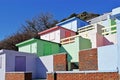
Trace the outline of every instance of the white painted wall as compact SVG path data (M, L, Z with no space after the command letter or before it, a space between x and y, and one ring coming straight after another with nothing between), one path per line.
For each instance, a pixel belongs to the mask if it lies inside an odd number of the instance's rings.
M53 70L53 55L49 55L51 56L46 56L40 57L40 59L43 63L45 67L46 65L46 69L50 72L54 71Z
M120 75L120 12L119 10L119 15L116 16L117 29L117 42L118 54L118 63L119 73Z
M77 30L77 20L74 20L72 21L62 25L59 26L61 26L68 29L72 30L76 32Z
M120 14L120 7L116 8L112 10L112 15L115 15Z
M111 34L109 35L105 35L104 37L108 40L114 44L117 44L117 34Z
M58 43L60 43L60 30L55 30L57 31L50 32L46 34L41 35L40 38L46 40Z
M27 46L17 48L20 50L18 51L26 52L30 52L30 45L25 45Z
M112 18L113 16L116 20L117 30L117 43L118 55L118 59L117 64L118 62L119 75L120 73L120 7L113 9L112 12Z
M23 48L23 46L18 48L19 50L18 51L30 53L37 53L37 42L33 43L32 43L28 45L25 45Z
M51 56L47 56L39 57L37 60L37 76L41 78L46 78L47 74L46 76L46 72L53 72L53 55L49 55Z
M43 34L45 35L41 35L40 38L45 40L49 40L50 38L49 39L49 34Z
M92 24L96 23L107 20L109 15L111 15L111 13L108 13L104 14L95 18L89 20L86 22L90 22Z
M5 54L0 54L0 80L5 80L5 65L6 67L5 60L6 62Z
M111 45L109 46L99 47L98 50L98 70L100 71L104 70L102 71L107 70L117 70L118 65L117 67L118 54L116 53L118 53L117 50L117 45Z
M108 19L103 21L98 22L98 24L99 24L105 27L110 27L110 20Z

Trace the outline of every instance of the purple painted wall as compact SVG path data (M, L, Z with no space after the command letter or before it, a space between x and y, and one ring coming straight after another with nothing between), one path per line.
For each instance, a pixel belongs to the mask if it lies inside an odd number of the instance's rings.
M15 71L26 71L26 56L16 56L15 59ZM22 64L22 65L21 66L21 64Z
M32 72L32 78L36 78L37 73L36 70L36 57L38 57L34 54L20 52L8 50L3 50L2 53L3 53L7 56L5 56L6 62L6 72L16 72L14 71L22 72L20 71L25 72ZM26 64L26 70L24 65L22 69L21 66L18 66L21 65L22 65L24 64L19 62L19 64L20 65L16 64L15 65L15 60L17 56L26 57L26 62L25 60ZM15 66L17 66L17 71L15 67ZM23 59L22 61L24 61Z

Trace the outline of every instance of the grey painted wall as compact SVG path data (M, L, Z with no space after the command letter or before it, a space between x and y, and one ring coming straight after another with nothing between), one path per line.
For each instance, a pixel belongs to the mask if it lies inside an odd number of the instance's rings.
M37 72L38 76L37 74L38 78L40 77L41 78L46 78L47 77L46 72L53 72L53 55L49 55L51 56L46 56L37 58Z

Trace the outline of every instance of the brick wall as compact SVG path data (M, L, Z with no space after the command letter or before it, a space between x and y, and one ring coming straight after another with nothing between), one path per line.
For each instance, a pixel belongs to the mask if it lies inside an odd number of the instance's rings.
M54 80L54 75L52 73L48 73L47 76L47 80Z
M10 73L6 73L5 79L6 78L5 80L32 80L32 73L21 73L23 72L19 73L15 73L17 72L13 73L12 72Z
M98 70L98 63L97 52L97 48L95 48L93 49L80 51L79 54L79 69L80 71L89 70Z
M48 74L47 80L118 80L119 79L118 74L117 72L100 72L96 73L57 73L57 75L56 79L50 77L52 76L49 74ZM53 75L52 77L54 77Z
M67 69L67 54L58 54L53 56L54 67L54 71L66 71Z

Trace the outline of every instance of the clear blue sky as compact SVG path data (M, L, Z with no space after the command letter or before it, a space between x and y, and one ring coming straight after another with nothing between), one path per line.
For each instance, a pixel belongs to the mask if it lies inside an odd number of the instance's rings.
M120 7L120 0L0 0L0 40L1 40L15 32L20 29L21 25L24 24L25 24L25 20L30 19L31 19L35 16L39 15L42 12L48 12L53 14L55 19L60 20L64 18L69 16L72 13L79 13L84 11L96 13L102 14L107 12L111 12L112 9L118 7Z

